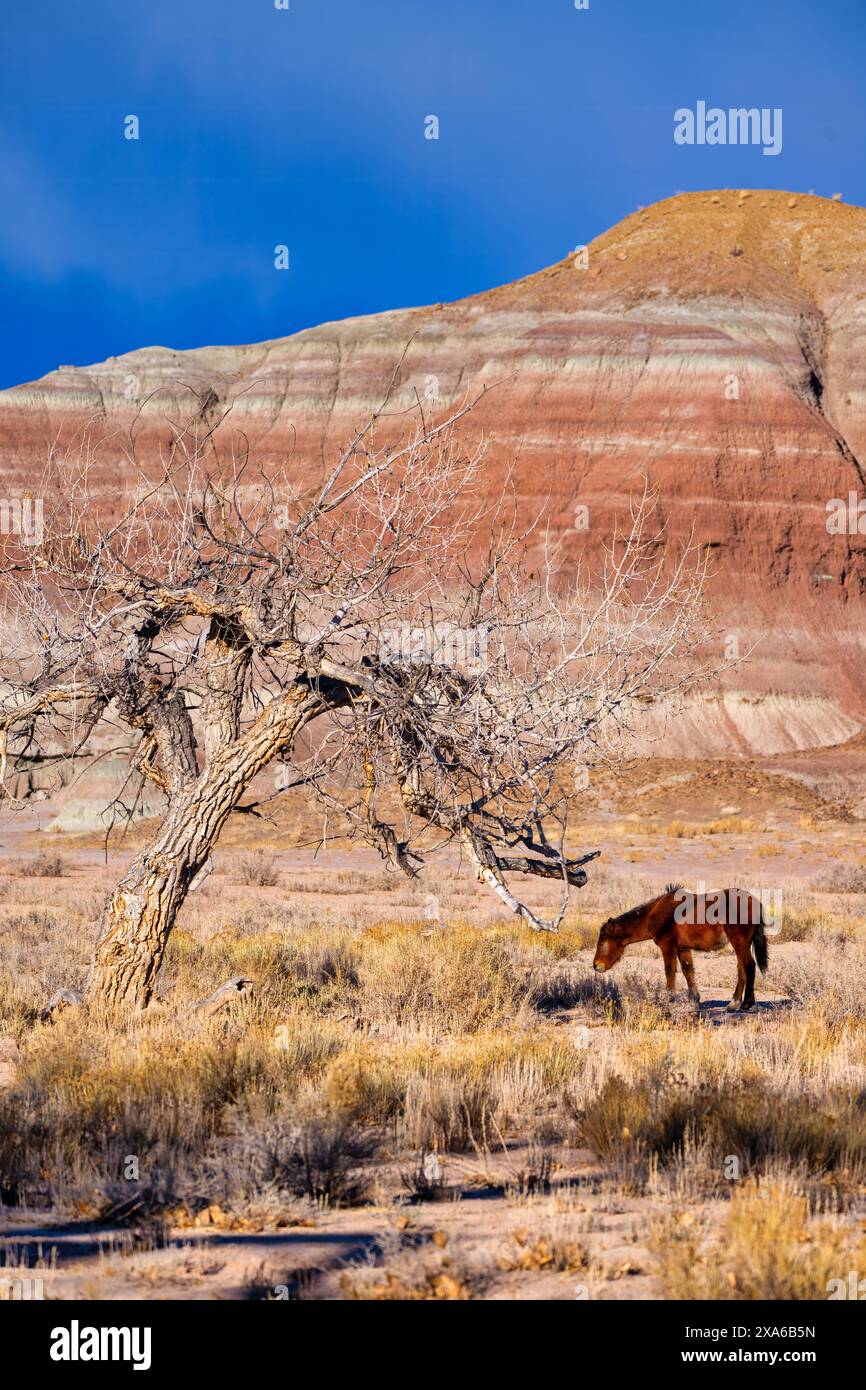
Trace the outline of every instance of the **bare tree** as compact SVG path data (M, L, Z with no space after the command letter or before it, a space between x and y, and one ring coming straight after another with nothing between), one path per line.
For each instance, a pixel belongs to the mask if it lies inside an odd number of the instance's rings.
M556 929L594 851L570 857L565 848L572 762L602 756L640 701L663 697L686 680L702 575L687 553L672 558L652 528L649 498L639 499L622 535L612 537L606 573L563 583L539 525L521 534L505 499L492 513L477 495L485 450L460 443L469 403L434 422L419 408L398 416L381 408L355 436L328 474L299 488L291 460L263 475L238 438L222 456L198 414L173 432L159 465L140 466L132 438L124 462L132 493L110 512L94 488L92 458L51 460L41 491L50 504L39 544L4 544L0 673L0 784L12 803L35 772L121 748L133 774L158 786L167 808L152 841L132 861L104 906L86 996L110 1008L147 1005L172 926L191 886L210 867L210 854L229 815L258 809L244 799L258 773L276 760L285 765L278 784L305 787L350 834L364 836L390 864L414 877L432 852L456 843L482 881L535 929ZM512 874L560 880L563 904L553 922L539 920L506 883Z

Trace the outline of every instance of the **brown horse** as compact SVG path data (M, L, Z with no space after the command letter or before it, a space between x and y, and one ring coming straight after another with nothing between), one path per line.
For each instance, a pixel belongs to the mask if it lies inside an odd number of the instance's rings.
M686 979L690 1000L700 1003L691 952L720 950L729 942L736 953L738 966L737 986L727 1011L755 1009L754 985L757 963L763 974L768 966L768 947L761 901L744 890L727 890L699 895L687 893L680 885L670 884L662 895L605 922L600 931L593 964L596 971L605 972L620 959L627 945L652 939L662 952L669 995L673 998L678 960Z

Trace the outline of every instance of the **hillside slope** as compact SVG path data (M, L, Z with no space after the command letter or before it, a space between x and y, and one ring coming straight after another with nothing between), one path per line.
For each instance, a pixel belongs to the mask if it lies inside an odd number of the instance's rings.
M455 303L345 320L258 345L177 351L152 346L88 368L62 367L37 382L0 393L0 467L9 496L33 486L49 447L88 437L108 496L119 486L122 443L134 417L141 459L169 437L165 418L184 419L194 410L211 422L232 406L217 440L241 429L264 464L291 452L299 481L316 473L384 393L402 353L407 352L391 407L410 404L416 393L443 408L489 386L466 428L487 438L486 489L495 497L510 469L524 517L542 516L563 547L564 563L597 564L615 521L647 479L658 492L672 544L691 533L711 552L715 610L745 650L757 642L751 662L719 682L765 704L776 745L805 746L801 704L794 734L786 731L786 702L808 696L815 742L833 742L852 732L866 706L861 611L866 580L866 537L827 533L827 500L864 492L866 453L866 210L823 199L774 191L719 191L679 195L629 217L588 246L585 269L571 255L543 272ZM717 738L737 747L728 704L715 721ZM747 748L764 737L748 732Z

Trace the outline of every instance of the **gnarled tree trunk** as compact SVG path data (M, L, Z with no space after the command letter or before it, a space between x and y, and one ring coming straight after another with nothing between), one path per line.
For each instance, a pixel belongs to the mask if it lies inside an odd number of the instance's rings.
M255 775L279 753L289 750L300 727L321 706L318 696L300 686L271 703L247 733L216 753L202 772L172 800L158 835L132 862L105 905L85 994L86 1000L109 1009L144 1008L150 1000L171 929L195 877L206 862L224 824Z

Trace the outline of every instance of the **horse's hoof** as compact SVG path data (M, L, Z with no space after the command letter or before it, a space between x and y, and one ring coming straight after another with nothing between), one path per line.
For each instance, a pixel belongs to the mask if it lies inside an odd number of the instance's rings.
M740 1010L741 1006L740 1001L733 1000L726 1006L726 1012L731 1013L736 1012Z
M753 1002L748 1004L744 1003L740 1006L740 1011L745 1012L751 1012L756 1011L757 1005Z

